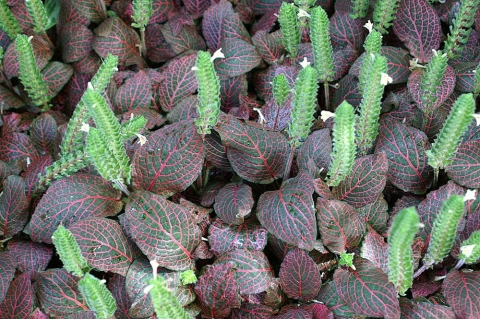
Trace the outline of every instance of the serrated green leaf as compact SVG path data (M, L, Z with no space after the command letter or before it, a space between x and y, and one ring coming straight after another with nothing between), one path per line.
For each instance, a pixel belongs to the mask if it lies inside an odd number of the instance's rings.
M63 263L66 270L74 274L79 277L82 277L89 269L86 259L82 256L80 248L76 242L74 237L71 232L62 225L59 225L56 231L53 233L52 238L53 243Z
M91 310L95 311L97 319L107 319L111 318L114 314L117 308L115 300L110 292L107 288L104 281L99 279L88 273L78 282L78 287L85 299L88 306Z

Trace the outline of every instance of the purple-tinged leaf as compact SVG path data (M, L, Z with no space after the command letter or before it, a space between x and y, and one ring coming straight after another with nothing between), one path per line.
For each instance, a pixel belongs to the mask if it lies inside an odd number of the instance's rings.
M146 318L152 316L154 313L153 305L149 294L145 294L144 290L148 285L148 281L153 278L152 269L151 265L145 257L141 257L133 262L133 263L128 270L126 277L123 281L124 283L124 289L127 296L123 296L122 299L127 298L129 307L126 309L126 313L129 317L136 318Z
M313 176L318 176L318 172L324 176L330 164L331 159L330 155L332 150L332 146L330 134L330 129L322 129L317 131L316 131L309 135L299 150L297 158L297 164L300 170L308 171Z
M283 176L286 162L290 148L288 142L284 136L279 132L269 131L250 126L242 122L230 115L223 115L214 129L220 134L223 143L227 149L227 155L232 167L239 176L249 181L264 184L270 183Z
M48 317L45 313L40 310L40 308L35 308L31 315L30 315L29 319L48 319Z
M260 304L247 303L243 303L239 309L233 308L230 319L267 319L271 318L274 314L274 309L266 305Z
M479 62L465 62L463 63L458 63L454 65L454 69L456 77L455 88L456 91L468 93L473 91L474 87L473 88L475 72L473 72L477 66Z
M66 63L70 63L79 61L89 54L92 49L92 44L94 36L93 32L84 25L77 23L73 22L71 23L65 24L62 28L60 36L60 43L63 61Z
M44 113L33 120L32 122L30 131L30 135L33 143L41 155L52 154L57 141L57 124L54 118L50 114Z
M266 229L256 222L248 221L241 225L237 226L230 226L218 219L216 219L209 228L209 242L211 251L216 255L219 256L229 251L236 249L243 249L263 251L267 243L267 233Z
M359 105L362 99L362 96L359 92L359 88L358 81L357 77L352 75L348 74L342 78L338 83L339 85L339 89L335 90L333 96L331 104L335 109L339 105L344 101L349 102L354 107Z
M219 218L228 224L241 225L244 221L245 217L249 216L254 203L251 187L242 183L231 183L224 186L217 194L215 201L214 209Z
M132 176L133 184L136 189L143 189L166 196L170 196L175 193L185 190L189 186L195 181L201 172L203 164L204 154L204 146L201 135L197 133L195 125L193 125L191 120L187 120L169 125L162 128L149 135L148 140L144 145L136 150L132 162Z
M64 269L52 269L39 273L36 279L36 294L41 307L49 316L62 318L77 312L87 311L89 310L83 297L83 296L78 289L78 282L80 278L78 278L70 274Z
M266 70L259 71L253 73L252 81L256 90L258 97L266 101L274 97L273 96L271 81L273 81L274 77L280 74L284 74L291 88L293 86L298 73L298 69L293 65L287 66L282 66L272 65Z
M331 78L335 81L340 79L346 74L347 74L358 56L358 54L356 50L353 46L349 45L345 45L344 47L339 46L334 48L334 68L333 66L334 76Z
M251 19L254 20L248 23L240 11L241 18L243 22L248 24L253 22L253 25L251 29L251 33L254 34L260 31L271 32L274 27L278 18L278 12L281 5L279 2L279 6L271 8L264 13L259 19ZM244 4L246 2L241 2L235 9L240 10L240 4ZM250 9L246 9L247 12Z
M12 166L0 160L0 192L3 191L3 185L8 176L12 175L16 175L20 172L16 172L16 169Z
M317 229L315 226L315 215L313 199L312 200L313 188L312 181L308 174L302 172L297 177L289 179L283 183L281 189L263 193L258 201L257 210L257 217L262 225L271 233L281 240L288 244L297 246L301 249L309 251L313 249L317 235Z
M370 261L377 267L381 269L386 274L388 274L388 269L387 265L388 257L388 245L384 238L380 235L372 228L368 226L368 231L365 236L363 242L361 250L361 257Z
M366 230L366 222L358 216L353 207L346 203L338 200L326 200L318 197L316 206L317 212L317 223L323 244L331 251L338 254L346 251L347 248L351 248L357 246L362 238Z
M225 171L232 171L232 168L228 159L227 154L227 149L222 143L221 139L219 135L216 131L212 131L212 134L205 136L205 159L209 162L215 167Z
M347 12L336 12L330 19L330 33L332 44L340 46L350 45L356 48L357 51L361 51L365 36L365 28L363 27L363 23L361 19L352 19Z
M285 129L288 125L291 120L291 96L289 96L283 105L278 106L274 99L269 99L266 103L261 110L263 117L258 119L259 123L264 122L262 125L267 128L277 131L281 131Z
M19 233L24 227L28 220L28 210L29 202L25 194L25 183L21 177L12 175L3 182L3 191L0 195L0 236L7 238Z
M198 99L197 95L189 95L178 102L175 106L167 115L167 120L171 123L192 119L198 118L197 109ZM208 147L206 150L207 151Z
M80 25L87 26L89 25L90 21L86 18L77 10L73 4L74 0L65 0L60 2L60 10L56 26L58 34L66 24L71 22L76 23Z
M279 9L283 1L279 0L255 0L250 2L253 8L255 15L265 14L274 8Z
M432 49L437 50L440 46L440 42L442 35L440 20L434 10L426 0L411 0L409 1L402 1L397 11L397 15L393 22L393 30L397 36L409 50L411 55L422 63L427 63L432 58L433 54Z
M302 309L306 310L310 312L311 312L312 316L313 319L334 319L334 315L333 315L332 311L329 310L328 307L321 303L313 303L306 305L302 305Z
M480 300L480 271L464 272L453 270L447 276L443 284L443 293L448 303L453 309L458 319L463 319L480 318L480 305L477 300Z
M247 82L246 75L236 76L238 77L223 76L219 76L220 84L221 109L227 114L232 108L240 107L241 101L241 96L247 94Z
M230 15L234 14L233 8L231 3L227 1L223 0L218 3L212 5L205 11L203 16L202 25L203 35L206 41L207 47L215 51L219 49L221 40L222 30L223 25L222 21Z
M377 232L382 235L386 234L388 227L388 221L389 217L388 212L388 204L381 194L375 201L365 206L356 209L357 214L358 214Z
M120 191L114 189L111 183L98 176L83 174L76 174L69 177L54 182L49 188L38 204L30 222L30 236L35 242L52 243L51 237L56 228L61 224L68 228L71 223L91 217L104 217L116 215L122 208L123 204L120 200L121 195Z
M0 304L0 317L5 319L10 318L14 319L19 318L29 318L33 308L34 298L33 288L31 282L31 275L28 271L18 276L12 281L6 296L4 300Z
M167 112L171 111L174 108L175 104L179 102L186 97L194 93L197 89L197 81L195 72L190 69L195 65L196 55L191 54L171 61L170 62L167 68L164 72L165 76L165 80L160 83L159 90L160 105L163 110Z
M115 313L115 319L129 319L131 318L128 313L131 306L131 303L127 294L126 289L126 278L118 274L114 274L108 281L108 288L112 294L115 300L117 305L117 309Z
M108 17L104 1L100 0L76 0L71 2L76 10L82 14L86 18L90 21L94 23L100 23Z
M118 89L115 96L114 104L118 113L123 113L134 110L136 108L147 108L151 106L153 94L152 91L152 84L150 80L145 71L141 70L136 73L130 78L121 86Z
M72 76L74 71L73 67L71 65L62 63L57 61L53 61L48 63L42 71L42 76L48 87L48 96L51 98L55 97L63 88L65 86Z
M370 261L356 257L354 263L356 270L350 268L347 270L341 268L336 270L334 274L334 280L337 292L342 299L358 314L370 317L382 317L386 319L399 319L401 314L396 292L393 284L388 281L388 276L379 268L373 265Z
M376 146L375 153L386 153L388 164L387 180L397 187L406 192L411 192L415 194L421 194L425 193L430 184L432 169L427 163L426 151L429 147L428 139L423 132L419 130L401 123L400 121L385 118L380 121L379 135Z
M428 105L424 105L422 102L422 97L426 94L430 94L421 89L420 85L422 76L423 70L415 70L411 73L407 83L408 89L413 99L416 103L419 109L420 109L424 112L428 111L432 111L436 109L445 102L450 95L454 91L455 85L455 72L451 66L447 65L442 81L440 85L434 95L436 99L434 105L427 110Z
M315 192L316 193L321 197L328 200L333 199L335 198L331 192L330 188L322 178L316 178L313 180L313 184Z
M468 188L480 188L480 176L479 172L480 166L480 140L472 140L461 144L458 148L453 158L451 164L445 167L445 170L450 178L458 184Z
M374 202L382 192L386 184L388 167L387 157L385 153L381 152L376 154L364 156L356 159L351 172L337 187L333 188L332 194L338 199L344 201L353 207L358 208Z
M138 46L140 45L140 40L138 34L124 23L119 17L112 17L105 20L94 30L95 36L92 46L96 53L102 58L106 58L108 54L112 54L118 56L120 66L124 64L126 60L139 54Z
M21 99L20 99L18 95L14 94L11 90L8 89L3 86L0 86L0 98L3 104L3 111L7 111L11 109L18 109L26 105L25 104Z
M418 297L427 297L439 290L441 287L441 283L437 282L432 282L428 281L430 282L414 282L412 289L411 287L412 296L414 299Z
M9 251L2 251L0 254L0 304L4 300L12 280L14 278L16 266L17 265L15 257L11 255Z
M13 133L8 135L4 134L0 140L0 160L9 163L14 163L24 171L27 167L27 162L32 160L38 157L38 153L35 148L29 136L23 133Z
M231 77L245 74L261 64L262 59L255 47L251 44L241 39L235 38L227 38L222 40L221 45L222 51L226 58L218 59L214 61L218 74L231 76Z
M312 318L311 314L307 311L303 309L299 308L295 308L287 309L284 312L283 307L282 309L278 315L273 318L280 319L312 319ZM288 307L289 305L285 306Z
M147 56L149 60L156 63L163 62L167 61L176 56L175 52L174 52L169 43L167 43L161 31L162 26L157 24L150 24L146 26L145 37L147 52Z
M133 261L133 253L134 249L131 242L128 241L120 226L116 221L104 218L92 217L71 224L68 228L75 238L83 255L87 261L89 265L101 271L116 273L125 276L130 265Z
M285 51L282 38L279 32L269 33L263 30L259 30L252 38L252 41L262 58L265 62L271 65L276 64L284 52Z
M229 15L222 21L223 26L222 27L222 31L221 36L223 40L228 38L233 39L240 39L252 45L252 40L245 26L241 20L238 13L233 14Z
M48 154L47 155L36 158L26 169L22 176L25 180L26 186L26 197L31 198L34 190L39 180L39 176L45 172L45 168L49 166L53 163L52 156Z
M129 227L129 232L137 245L150 260L156 260L163 267L174 270L184 270L191 269L193 265L192 253L201 239L200 229L195 223L194 216L187 210L181 206L165 199L164 197L145 191L135 191L129 198L129 202L125 209Z
M235 265L232 263L224 263L220 264L215 264L207 267L206 271L199 278L194 290L200 301L202 309L202 313L211 317L212 318L227 318L230 313L232 308L240 308L241 303L239 293L235 272Z
M236 280L238 285L239 292L242 294L254 294L264 292L268 287L270 280L274 278L274 274L267 258L263 252L256 250L237 249L225 253L218 258L215 263L222 264L231 264L235 265Z
M197 19L202 16L205 11L211 6L211 2L208 0L184 0L183 3L188 11L192 16L193 19Z
M77 312L66 317L66 319L96 319L97 317L96 312L92 311L80 311L82 312Z
M41 71L53 56L53 50L49 45L43 38L38 36L34 36L31 41L31 44L34 52L36 65ZM5 52L3 63L5 74L8 78L17 77L19 76L19 69L17 57L17 52L15 48L15 42L13 40Z
M316 264L308 255L305 251L296 248L287 253L287 254L282 262L279 273L280 283L287 296L294 299L298 299L302 301L307 302L315 298L319 291L322 284L320 272Z
M14 256L17 262L17 266L18 270L22 272L35 271L44 271L47 267L53 255L53 248L44 244L38 243L33 242L29 240L18 239L14 239L9 242L8 248L12 256Z
M355 314L349 307L345 301L341 299L336 290L336 286L333 281L329 281L328 283L322 286L316 299L320 301L328 307L333 313L336 317L343 318L353 318Z
M402 315L402 318L409 319L428 319L433 318L452 319L456 319L454 312L449 307L435 304L427 302L416 302L405 298L400 298L400 307Z
M152 8L153 10L152 15L149 21L150 24L157 23L163 23L168 20L169 14L175 10L175 6L174 1L170 0L153 0L152 3Z
M199 34L197 30L196 26L190 25L184 25L178 34L174 34L171 29L170 25L166 22L160 29L164 37L165 41L169 44L171 48L176 54L180 54L187 51L192 50L206 50L206 45L204 40Z

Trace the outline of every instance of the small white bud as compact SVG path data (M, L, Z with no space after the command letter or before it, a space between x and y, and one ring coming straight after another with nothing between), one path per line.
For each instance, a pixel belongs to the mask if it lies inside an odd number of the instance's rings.
M84 122L82 122L82 127L81 125L80 131L82 131L88 133L90 128L89 126L90 125Z
M198 67L194 66L190 69L193 71L195 71L199 70Z
M259 123L263 125L264 124L266 123L266 120L263 114L262 113L260 108L253 108L254 111L258 112L259 116Z
M468 189L465 194L464 197L463 201L465 202L471 200L475 200L476 198L476 194L477 190L475 189L471 190L473 189Z
M210 60L212 63L215 59L220 58L225 58L225 55L221 52L222 48L221 48L216 51L215 51L213 55L210 59Z
M307 66L311 64L310 61L309 63L306 57L304 57L303 61L299 63L302 67L302 68L306 68Z
M333 117L335 117L335 113L333 113L329 111L321 111L321 118L324 122L330 118Z
M139 139L137 143L139 143L142 147L147 141L147 140L145 136L144 136L140 134L136 133L135 134L138 138Z
M388 74L384 73L381 74L381 79L380 83L385 86L388 85L388 84L393 82L393 80Z
M476 246L475 244L470 244L472 245L468 245L460 247L460 249L461 253L467 257L467 258L471 256Z
M475 118L476 122L476 126L479 126L480 124L480 114L473 114L472 116Z
M369 19L368 22L363 26L368 29L369 33L371 33L373 29L373 24Z
M308 12L302 9L299 9L299 11L297 15L298 18L305 17L311 18L310 17L310 16Z

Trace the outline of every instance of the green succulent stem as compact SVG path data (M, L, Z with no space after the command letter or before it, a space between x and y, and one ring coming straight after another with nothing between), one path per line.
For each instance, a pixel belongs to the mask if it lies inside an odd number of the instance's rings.
M375 6L373 14L373 20L375 27L380 33L385 34L388 32L388 28L393 24L393 20L395 19L397 10L401 0L378 0Z
M278 20L280 25L280 29L282 34L285 48L292 58L295 58L297 55L300 42L301 35L300 28L297 18L298 8L293 4L283 2L280 8L278 16Z
M474 18L480 4L480 0L462 0L459 10L455 18L453 23L453 27L450 25L450 32L445 43L445 51L448 57L452 59L459 57L463 50L468 40L471 30L472 25L474 22Z
M388 271L389 281L393 283L398 293L403 296L408 289L412 287L414 271L413 252L412 247L416 234L422 225L418 215L414 207L410 207L402 210L394 217L389 233L388 242Z
M475 100L479 95L480 93L480 63L479 63L474 71L473 91L473 96Z
M0 29L4 30L12 41L16 39L17 35L22 33L17 19L16 19L7 3L7 0L0 0Z
M429 165L434 168L434 182L433 187L437 186L439 169L442 169L451 163L452 158L455 154L463 136L472 120L475 109L475 103L472 92L460 95L454 104L442 128L431 147L426 153Z
M368 12L370 0L352 0L352 6L351 10L350 17L354 19L361 19L365 18Z
M81 253L81 250L72 233L62 225L59 225L55 231L52 236L52 240L58 254L63 264L65 269L69 272L79 277L83 277L90 269L86 260Z
M48 87L46 83L43 79L42 75L36 64L33 48L30 42L32 38L25 35L17 35L15 42L15 48L17 52L17 58L19 65L19 78L32 101L37 106L42 106L42 111L47 111L50 107L48 104L50 98L48 94Z
M152 0L133 0L133 13L132 17L134 21L131 26L138 28L140 31L141 44L140 51L141 56L146 54L145 33L145 29L152 15L153 11Z
M279 107L283 106L291 92L291 89L286 77L283 73L274 77L272 84L273 96L275 100L275 102Z
M470 235L469 238L463 241L460 246L460 253L458 257L463 263L461 264L473 264L477 263L480 259L480 230L477 230Z
M105 284L105 280L101 280L97 278L89 273L87 273L78 283L78 287L80 291L84 297L88 307L96 313L96 319L110 319L114 315L117 308L116 302L111 293L107 288Z
M354 109L347 101L343 101L337 108L335 112L333 131L333 147L328 174L328 179L327 184L330 186L338 186L352 170L356 154L355 135L355 120Z
M369 78L372 66L374 59L368 58L372 54L381 54L382 37L381 33L372 28L365 40L364 44L365 52L366 50L365 56L362 60L361 70L359 76L359 93L363 95L364 89L367 83L371 81L371 78Z
M47 12L41 0L25 0L25 2L28 12L33 23L34 30L37 34L41 34L46 40L49 44L51 48L55 48L53 44L46 33L46 31L50 25L48 17Z

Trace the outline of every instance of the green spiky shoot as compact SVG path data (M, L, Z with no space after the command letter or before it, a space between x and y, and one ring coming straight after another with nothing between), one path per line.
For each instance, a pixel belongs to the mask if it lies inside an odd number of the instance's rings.
M140 55L146 55L145 33L145 29L153 13L152 0L133 0L133 13L132 17L134 21L132 24L132 26L140 30L141 42Z
M7 0L0 0L0 27L9 37L12 41L16 39L17 35L22 33L17 19L15 17L11 11L7 3Z
M19 78L32 101L37 106L42 106L42 111L47 111L50 107L48 103L51 97L48 93L49 91L47 84L43 79L42 75L36 64L33 48L31 42L32 37L29 37L25 35L18 35L15 41L15 48L17 52L17 58L19 65Z
M301 36L299 24L297 18L298 8L294 4L290 4L283 2L280 8L278 16L278 20L280 25L280 29L283 37L284 45L286 50L290 55L291 58L295 58L297 55Z
M355 122L354 109L347 101L343 101L337 108L334 115L333 138L333 147L330 164L328 172L328 177L327 184L330 186L338 186L352 170L356 154L355 135ZM322 119L325 119L325 115L331 112L322 111Z
M373 25L369 20L364 26L369 32L369 33L364 42L365 53L365 57L363 58L360 72L359 77L359 92L362 96L366 83L370 81L369 74L373 60L366 58L372 54L381 54L382 37L381 33L374 29L373 30Z
M433 187L437 186L439 169L442 169L451 163L452 159L456 152L464 134L473 119L473 115L475 110L475 103L472 92L460 95L454 104L442 128L431 147L426 153L428 160L428 164L434 168L434 180Z
M60 258L63 263L65 269L69 272L79 277L83 277L90 269L86 260L81 253L80 247L78 245L72 233L62 225L59 225L55 231L52 236L52 240L58 254Z
M397 10L401 0L378 0L375 6L373 14L373 21L377 30L383 34L387 34L389 28L393 23L394 18L395 20Z
M185 285L192 284L197 282L197 278L194 271L192 270L186 270L181 273L181 280L183 285Z
M403 296L408 289L412 287L413 282L414 268L413 255L412 246L417 232L424 225L420 223L419 217L414 207L410 207L402 210L394 217L390 230L388 240L388 271L389 281L393 283L398 293Z
M167 286L165 279L157 274L158 264L155 260L150 262L152 266L153 270L153 279L149 280L150 285L145 289L145 293L149 293L158 319L169 319L173 318L184 319L192 319L188 314L183 308L179 301L172 292Z
M78 283L78 287L80 291L84 297L86 302L89 309L95 312L97 319L109 319L113 317L117 308L116 302L111 293L107 288L105 284L106 282L105 280L101 280L95 277L88 272Z
M463 241L460 246L460 251L459 258L464 261L465 264L475 264L480 261L480 229L471 234L469 238Z
M473 90L473 96L475 100L479 95L480 93L480 63L479 63L476 68L473 72L474 73Z
M199 116L195 121L198 133L204 136L211 133L211 128L217 124L220 113L220 107L221 103L220 96L220 82L213 63L216 58L223 58L225 57L219 48L212 57L209 52L199 51L197 56L196 65L192 68L196 73L198 85L198 96L197 112Z
M314 57L314 65L319 80L324 83L325 103L325 109L330 110L329 88L328 83L333 80L334 72L334 67L333 50L330 39L329 30L329 21L327 13L319 6L311 10L310 29L310 35Z
M353 263L354 259L355 253L351 253L341 252L340 254L340 258L338 262L339 267L344 266L351 268L354 270L356 270L356 269Z
M272 92L273 90L273 96L275 100L275 102L279 107L283 106L291 92L291 89L286 77L283 73L274 77L272 84L273 87Z
M43 4L41 0L25 0L26 6L31 19L34 25L34 31L39 34L44 34L47 29L49 23L47 13Z
M475 15L477 11L480 4L480 0L462 0L459 10L455 18L453 23L453 27L450 25L450 32L445 43L445 51L450 59L453 59L459 57L465 47L471 32L471 28L474 22Z
M354 19L361 19L365 18L368 12L370 0L352 0L352 6L351 10L350 17Z

